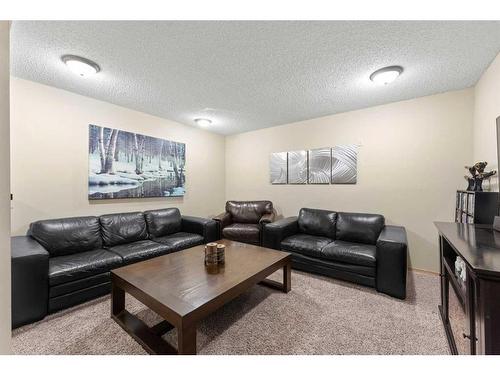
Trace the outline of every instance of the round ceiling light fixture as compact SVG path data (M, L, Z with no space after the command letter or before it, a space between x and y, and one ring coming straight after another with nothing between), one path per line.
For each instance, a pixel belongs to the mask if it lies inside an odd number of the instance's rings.
M382 85L386 85L393 82L397 78L400 76L404 69L400 66L388 66L390 67L385 67L375 71L370 76L370 80L378 84Z
M197 118L193 120L197 123L196 124L202 127L206 127L212 124L212 121L208 119L204 118Z
M65 55L61 57L61 59L71 71L80 76L85 77L98 73L100 69L99 65L92 61L82 57L73 55Z

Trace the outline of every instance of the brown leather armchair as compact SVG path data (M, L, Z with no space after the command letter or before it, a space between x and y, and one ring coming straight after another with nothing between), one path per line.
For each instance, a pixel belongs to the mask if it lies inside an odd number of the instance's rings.
M263 228L266 223L272 223L275 219L275 215L272 202L268 201L226 201L225 212L213 218L219 223L220 237L232 240L257 245L261 245L262 239Z

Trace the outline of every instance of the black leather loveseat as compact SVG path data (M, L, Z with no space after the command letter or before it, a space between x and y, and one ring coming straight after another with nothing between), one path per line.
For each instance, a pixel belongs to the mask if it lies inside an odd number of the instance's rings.
M386 225L383 215L356 213L336 212L316 209L302 208L298 217L286 218L266 225L264 230L263 243L265 247L284 250L292 253L292 266L297 269L321 274L373 287L379 291L401 299L406 298L407 252L407 243L406 232L403 227Z
M182 216L176 207L152 211L111 214L98 217L92 216L37 221L31 224L27 236L12 237L12 323L15 327L41 319L47 314L69 307L105 294L110 291L110 270L132 263L177 251L218 239L218 226L214 220Z

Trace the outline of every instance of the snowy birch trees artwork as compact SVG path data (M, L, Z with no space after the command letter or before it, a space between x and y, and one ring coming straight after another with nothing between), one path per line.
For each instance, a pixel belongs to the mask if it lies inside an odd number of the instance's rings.
M143 197L158 197L181 196L185 195L185 144L130 132L93 125L89 125L89 176L88 180L89 190L88 195L90 199L136 198Z

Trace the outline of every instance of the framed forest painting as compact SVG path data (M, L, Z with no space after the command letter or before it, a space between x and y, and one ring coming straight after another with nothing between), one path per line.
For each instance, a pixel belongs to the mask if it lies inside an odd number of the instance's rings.
M167 140L95 125L89 125L89 162L88 195L90 200L99 199L157 197L166 197L183 196L185 192L185 144Z

